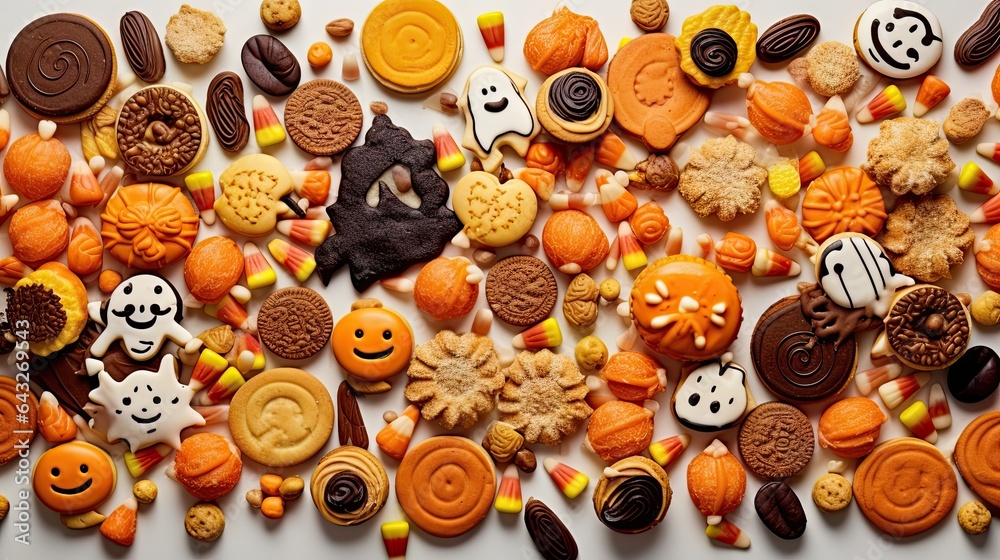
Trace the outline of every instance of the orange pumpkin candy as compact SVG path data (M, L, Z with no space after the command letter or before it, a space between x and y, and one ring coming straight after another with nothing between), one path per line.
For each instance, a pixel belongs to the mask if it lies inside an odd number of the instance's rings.
M460 318L468 314L474 306L479 294L478 280L482 279L482 273L470 272L471 262L463 257L439 257L427 263L422 269L415 280L413 295L417 307L438 321Z
M782 82L769 82L755 81L747 88L746 99L748 118L758 132L767 140L777 145L785 145L794 142L809 133L815 121L809 100L800 88L790 83Z
M194 297L207 304L217 303L234 287L244 273L244 258L243 253L234 241L226 237L214 236L202 240L194 247L184 264L184 280L189 290Z
M687 471L687 485L692 501L701 513L707 517L709 525L714 525L721 521L722 517L733 511L740 506L746 490L746 474L744 468L720 440L714 440L705 450L690 462Z
M29 200L34 201L51 198L61 190L71 168L71 156L65 145L55 137L44 139L37 132L19 138L11 144L4 159L3 167L4 175L10 186L16 193Z
M121 187L109 200L101 217L102 225L101 232L107 251L126 266L143 270L154 270L162 268L185 257L191 250L198 233L199 219L193 207L180 189L169 185L154 183L146 183Z
M577 210L566 210L553 213L546 222L542 234L542 247L550 262L562 272L574 275L596 267L604 261L610 249L610 243L597 221L587 213Z
M887 217L882 193L872 179L861 169L850 167L842 167L828 171L813 181L807 189L802 206L802 226L819 244L837 233L854 232L874 237L880 232Z
M356 301L352 306L352 310L335 325L331 338L331 343L336 360L347 373L368 382L381 382L408 367L413 349L413 335L410 325L403 316L392 310L382 307L381 302L375 299Z
M620 399L630 401L640 401L653 398L656 394L664 391L666 384L666 371L662 366L650 357L638 352L620 352L611 356L600 372L600 377L607 382L609 390Z
M52 199L26 205L18 209L11 218L8 231L14 256L33 269L46 262L54 260L66 249L69 243L70 230L66 215L59 203Z
M117 470L111 457L101 449L91 444L80 441L72 441L49 449L39 456L32 471L32 484L35 495L46 507L62 515L75 515L92 511L109 498L115 489L117 478Z
M651 444L653 431L653 411L638 405L624 401L609 401L599 406L590 417L587 430L587 445L604 460L610 463L640 453Z

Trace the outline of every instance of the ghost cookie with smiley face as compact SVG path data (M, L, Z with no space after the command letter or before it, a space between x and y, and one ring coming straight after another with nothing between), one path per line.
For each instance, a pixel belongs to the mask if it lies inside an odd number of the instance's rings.
M483 66L475 70L469 75L458 103L466 118L466 129L462 145L473 152L481 161L485 171L492 172L498 168L503 158L500 148L509 145L522 157L526 154L532 139L540 132L541 127L524 93L527 81L523 78L497 66Z
M145 361L155 357L164 343L168 339L183 347L194 338L180 323L183 318L183 305L179 294L172 284L160 277L152 274L139 274L124 281L113 291L106 302L91 302L88 307L90 318L106 327L91 346L91 354L96 357L102 357L116 340L121 339L123 348L130 357L138 361Z
M868 7L857 20L854 32L855 48L863 60L876 71L891 78L906 79L921 75L928 71L937 63L943 51L942 31L939 21L929 9L919 4L903 0L879 0Z
M686 428L703 432L713 432L729 428L738 424L748 412L754 408L756 404L747 382L746 369L732 361L733 354L729 351L717 359L704 362L685 365L682 371L681 380L678 384L671 400L671 407L676 418Z

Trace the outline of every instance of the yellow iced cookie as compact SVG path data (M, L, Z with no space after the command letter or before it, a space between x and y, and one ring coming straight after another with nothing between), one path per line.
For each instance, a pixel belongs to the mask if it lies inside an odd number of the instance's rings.
M750 14L733 5L716 5L686 19L683 24L681 33L677 40L677 47L681 56L681 69L696 83L705 87L716 89L736 82L739 75L748 71L756 58L757 26L750 21Z

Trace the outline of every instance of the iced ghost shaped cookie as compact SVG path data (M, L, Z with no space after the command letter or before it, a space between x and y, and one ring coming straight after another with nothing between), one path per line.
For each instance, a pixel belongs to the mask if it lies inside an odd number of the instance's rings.
M525 79L497 66L483 66L470 73L458 103L466 118L466 129L462 145L473 152L481 161L485 171L492 172L498 168L503 158L500 148L506 145L511 147L521 156L525 155L532 139L540 132L540 125L524 95L524 90L527 83Z
M156 356L164 342L168 339L182 346L191 341L192 335L180 325L183 315L183 304L177 291L169 282L153 274L140 274L123 281L112 293L104 306L100 301L90 303L88 309L91 319L106 327L91 346L91 355L102 358L114 341L121 339L124 350L132 358L139 361L146 361Z
M680 383L676 387L671 403L674 414L678 421L687 428L704 432L710 432L729 428L740 422L746 413L756 405L747 383L746 369L731 361L734 355L728 352L719 359L685 366Z

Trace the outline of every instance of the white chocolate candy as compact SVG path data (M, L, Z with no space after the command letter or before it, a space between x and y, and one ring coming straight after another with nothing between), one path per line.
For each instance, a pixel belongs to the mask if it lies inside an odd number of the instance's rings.
M732 426L743 417L748 407L748 394L746 386L746 372L743 367L731 361L732 353L726 353L719 359L703 363L684 377L677 386L673 399L673 411L678 421L686 427L700 431L716 431Z
M898 0L881 0L869 6L858 19L855 30L856 46L861 58L876 71L891 78L906 79L920 75L931 69L939 60L943 51L942 30L939 22L935 15L925 7L913 2Z
M124 349L129 356L138 361L147 361L156 356L167 338L183 347L194 337L180 325L183 315L183 307L181 299L175 288L165 280L153 274L140 274L125 280L114 290L103 308L100 302L91 302L88 307L90 318L106 327L91 346L91 355L102 358L115 340L121 339Z
M523 94L527 80L496 66L485 66L476 69L470 74L458 103L466 118L466 129L462 144L480 158L485 171L492 172L498 168L503 158L500 147L508 144L521 156L525 155L532 139L540 132L540 126L533 112L533 106Z
M896 271L878 243L866 236L859 234L849 234L830 238L824 243L818 252L817 281L830 300L842 307L849 309L865 309L870 316L884 317L888 313L895 291L899 288L915 284L913 279Z

